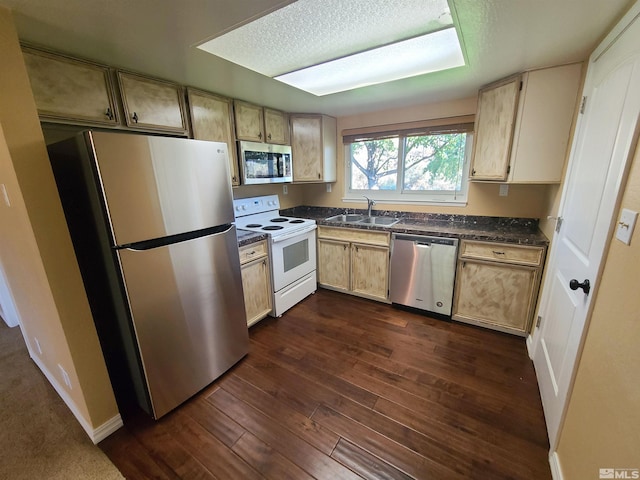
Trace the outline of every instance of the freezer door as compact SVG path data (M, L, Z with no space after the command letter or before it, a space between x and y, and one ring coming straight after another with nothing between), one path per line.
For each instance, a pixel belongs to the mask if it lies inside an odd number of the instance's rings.
M103 132L86 132L90 154L95 162L97 180L101 185L113 236L113 245L123 245L234 222L233 201L227 157L227 144L187 139Z
M210 383L242 358L248 351L248 337L235 226L230 226L229 231L148 250L123 249L118 252L135 332L155 418L162 416Z

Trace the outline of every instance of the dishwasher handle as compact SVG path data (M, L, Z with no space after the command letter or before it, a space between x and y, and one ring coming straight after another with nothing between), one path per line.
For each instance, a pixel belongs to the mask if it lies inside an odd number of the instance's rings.
M411 241L417 246L425 248L434 244L454 246L457 247L458 243L458 239L454 238L429 236L392 233L392 240Z

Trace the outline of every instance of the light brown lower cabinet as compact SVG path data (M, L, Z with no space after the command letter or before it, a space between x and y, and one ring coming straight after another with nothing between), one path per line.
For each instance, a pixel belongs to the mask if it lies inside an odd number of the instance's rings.
M527 335L530 329L540 283L542 269L546 248L542 246L526 246L488 242L469 241L463 240L460 246L456 280L452 319L523 336Z
M318 238L318 282L322 286L337 290L348 291L350 288L350 258L351 252L349 241L336 240L324 238Z
M319 285L326 288L377 300L388 302L389 270L389 254L390 236L388 232L371 231L367 230L318 226L318 281Z
M242 280L247 320L247 325L250 326L267 316L272 311L272 301L270 265L268 253L268 248L266 240L240 247L240 256Z

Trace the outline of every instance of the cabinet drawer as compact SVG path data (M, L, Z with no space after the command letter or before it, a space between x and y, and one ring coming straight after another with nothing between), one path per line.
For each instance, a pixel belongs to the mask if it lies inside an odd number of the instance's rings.
M241 264L245 264L249 262L263 257L267 255L268 249L266 240L262 241L240 247L239 249L240 261Z
M545 247L525 246L500 243L469 241L462 240L460 250L460 258L477 259L536 266L540 266L543 260Z
M373 245L390 246L390 233L377 231L356 229L337 227L333 227L319 226L317 234L318 238L322 238L338 240L344 240L354 242L359 242Z

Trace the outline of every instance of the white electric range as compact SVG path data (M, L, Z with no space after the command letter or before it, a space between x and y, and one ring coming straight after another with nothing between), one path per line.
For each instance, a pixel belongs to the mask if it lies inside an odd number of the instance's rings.
M235 223L238 229L267 234L272 266L271 273L273 296L273 309L271 315L277 317L309 295L317 290L316 269L316 222L312 220L281 216L279 198L276 194L234 200Z

